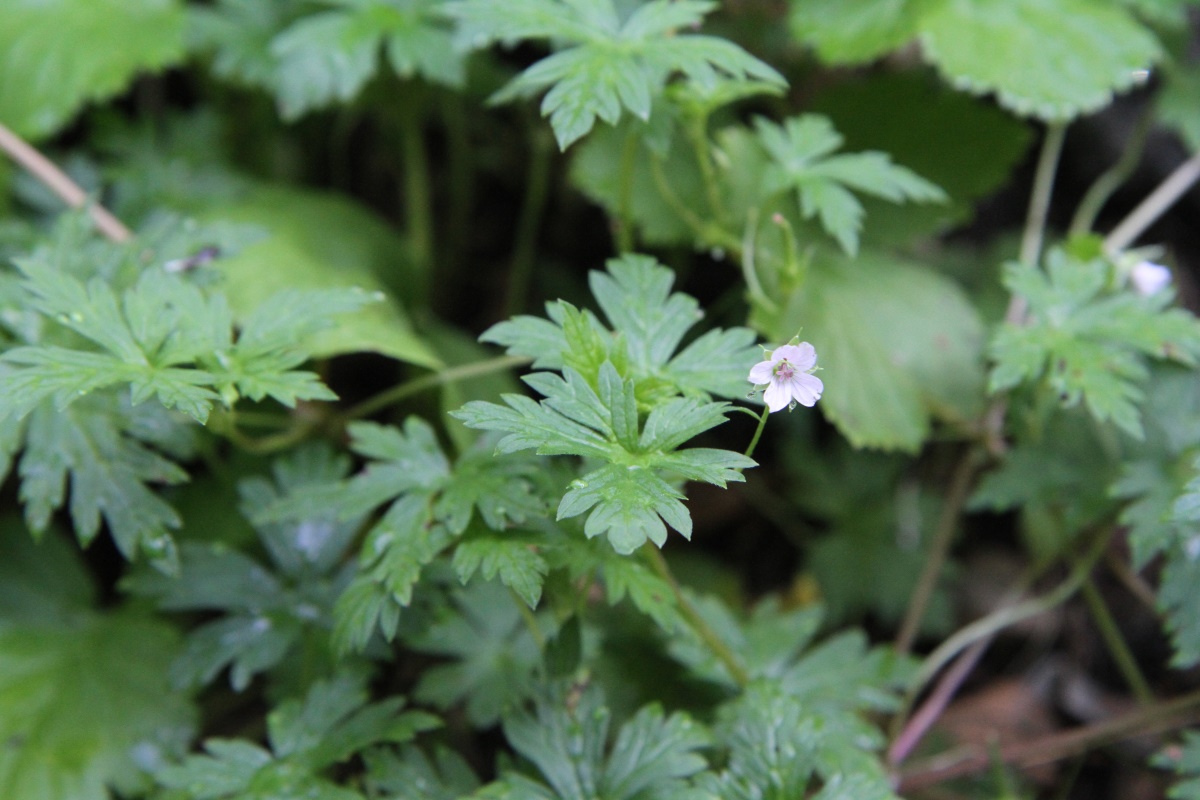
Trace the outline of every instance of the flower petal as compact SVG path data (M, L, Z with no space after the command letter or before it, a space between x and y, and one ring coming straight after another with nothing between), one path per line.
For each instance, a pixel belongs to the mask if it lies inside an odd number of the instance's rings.
M755 365L751 370L749 374L748 381L756 385L761 385L770 383L774 377L773 374L774 361L764 361Z
M802 342L798 345L785 345L776 349L771 356L773 360L787 359L798 371L804 372L815 366L817 359L815 348L809 342Z
M786 383L781 381L776 381L769 384L763 395L763 399L772 413L779 411L788 406L792 400L792 396Z
M799 373L793 377L789 384L788 390L791 396L800 404L807 407L813 407L823 392L823 382L815 376L807 373Z

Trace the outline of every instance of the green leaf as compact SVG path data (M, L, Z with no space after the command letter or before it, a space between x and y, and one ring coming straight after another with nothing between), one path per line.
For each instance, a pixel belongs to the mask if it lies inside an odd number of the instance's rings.
M1175 800L1200 800L1200 733L1193 731L1183 731L1182 747L1172 749L1158 755L1152 762L1157 766L1173 769L1177 774L1187 779L1170 788L1167 796Z
M666 717L658 705L645 706L621 727L610 753L604 755L610 715L598 686L561 684L546 689L537 696L534 715L522 710L505 716L504 731L512 747L535 765L558 798L580 798L603 797L607 800L631 800L636 797L668 797L688 786L684 779L704 769L706 761L694 751L708 744L708 731L682 712ZM522 786L521 776L509 775L503 779Z
M996 93L1002 105L1021 115L1047 120L1066 120L1108 105L1114 93L1135 86L1160 55L1160 46L1152 34L1116 3L1097 3L1086 0L980 0L974 2L898 0L870 0L848 4L836 0L794 0L790 22L794 36L815 48L817 55L829 64L858 64L875 59L916 39L920 41L922 54L955 87L979 94Z
M1128 289L1110 289L1110 268L1103 260L1080 262L1057 250L1047 256L1045 271L1014 263L1006 266L1005 286L1029 303L1030 322L1022 326L1006 325L996 333L989 348L995 362L988 385L992 391L1005 390L1025 381L1045 380L1066 408L1083 401L1096 420L1110 420L1134 437L1142 437L1142 427L1138 406L1143 396L1141 387L1148 377L1146 357L1173 358L1192 365L1200 352L1200 325L1186 310L1165 308L1171 299L1168 291L1145 298Z
M600 0L588 4L555 0L461 0L446 4L446 12L459 21L463 37L476 47L498 40L511 43L520 39L547 38L566 47L532 65L492 98L497 102L531 96L549 88L541 105L542 116L548 116L561 150L590 132L598 118L614 126L626 110L644 120L649 118L652 100L673 73L683 73L688 80L702 85L716 84L721 76L757 79L780 86L785 82L777 72L729 41L709 36L678 33L698 25L715 4L708 2L655 0L639 7L622 23L611 0Z
M549 320L522 315L489 328L480 338L506 347L509 354L532 357L535 369L560 369L569 365L596 386L592 378L606 360L612 362L623 377L633 377L639 404L643 409L671 398L675 392L705 396L740 397L746 393L745 375L759 356L752 331L746 328L712 329L676 353L683 336L704 317L695 298L671 291L674 273L647 255L627 254L607 262L605 272L590 272L589 285L614 332L609 332L587 312L579 312L568 304L547 305Z
M945 203L898 204L870 197L860 197L869 223L861 234L865 245L907 244L919 238L968 222L974 214L976 201L1003 186L1028 149L1032 137L1029 126L999 108L939 84L930 74L909 72L864 75L856 80L840 81L821 90L808 106L811 111L828 116L845 141L845 148L852 151L882 151L943 189L949 198ZM839 8L856 7L860 4L838 3ZM908 113L913 107L922 109L920 114Z
M105 100L125 90L139 72L159 70L179 62L184 56L184 8L175 0L48 0L44 2L7 4L0 32L0 120L21 136L43 138L64 126L86 103Z
M282 702L267 718L270 751L244 740L209 739L204 743L209 755L191 755L182 764L161 770L156 776L164 786L181 791L181 796L203 800L233 799L260 800L282 797L304 797L319 800L361 800L360 793L339 787L320 773L330 766L344 761L373 744L409 742L418 733L441 724L425 712L400 712L404 698L392 698L368 705L359 678L344 676L314 683L303 700L295 699Z
M1200 66L1190 65L1173 65L1164 71L1164 84L1157 97L1159 121L1177 132L1191 151L1200 150L1200 109L1194 99L1200 95Z
M504 586L497 582L474 581L467 586L452 592L453 606L441 609L437 619L426 631L407 639L406 643L416 650L455 659L452 663L431 667L422 674L414 694L418 700L446 709L464 701L467 718L479 728L492 726L507 708L525 698L532 688L533 670L540 660L538 647L523 621L515 600Z
M930 417L973 419L983 408L982 327L978 314L955 283L923 266L867 252L855 260L829 256L814 261L802 287L783 300L777 315L755 307L753 321L769 339L785 343L801 328L818 353L825 389L819 407L854 446L916 452L928 434Z
M286 120L294 120L309 111L339 102L344 103L357 95L367 80L375 74L379 59L380 38L377 32L362 24L350 14L335 10L309 16L297 21L271 41L271 52L278 62L276 77L280 115Z
M922 5L911 0L868 0L848 3L843 0L795 0L791 3L790 26L793 36L812 47L821 60L830 64L858 64L872 61L907 43L915 35Z
M484 579L491 580L498 576L501 582L515 592L531 609L537 606L549 567L546 561L536 550L536 540L525 538L518 534L480 533L466 535L455 548L453 566L461 582L466 584L476 571L480 571Z
M294 522L259 524L257 532L276 569L269 570L253 559L222 544L185 543L180 550L180 575L171 577L147 568L122 581L122 588L134 594L155 597L163 610L221 612L220 616L201 624L189 634L186 648L171 668L172 679L181 686L206 686L227 666L231 687L242 692L257 673L275 669L277 682L288 677L289 657L304 652L309 675L330 661L324 654L335 601L349 578L341 563L362 518L338 522L336 509L328 509ZM307 446L275 462L275 484L260 477L243 480L240 487L244 513L302 495L309 487L340 478L349 466L344 459L334 459L326 447Z
M10 744L0 766L0 794L12 800L107 800L111 789L134 789L139 768L156 767L184 752L191 734L192 710L185 697L169 690L165 674L179 644L172 628L138 615L121 613L106 615L77 614L71 622L0 625L0 736Z
M376 792L372 796L387 794L406 797L410 800L458 800L478 787L478 780L470 766L456 751L443 747L437 747L432 758L417 747L409 745L398 750L384 749L367 751L364 756L367 766L367 779Z
M971 3L945 2L929 4L919 23L923 53L954 86L976 93L995 93L1002 105L1019 114L1046 120L1068 120L1109 104L1114 93L1133 87L1160 55L1160 46L1151 34L1122 9L1113 4L1076 0L975 0Z
M134 420L143 410L136 411L110 397L96 395L58 412L48 405L39 406L28 418L24 451L18 468L22 483L20 493L29 527L37 532L44 531L54 510L68 503L75 534L82 544L90 543L98 533L103 519L120 551L129 559L139 550L168 565L174 561L174 546L168 531L180 525L177 513L147 485L184 482L187 473L152 449L156 441L137 428ZM71 496L67 501L68 478Z
M370 294L382 290L381 277L396 269L397 258L406 251L403 242L384 224L353 203L334 196L291 187L259 185L240 200L203 210L202 217L259 225L269 233L268 237L219 262L235 316L243 320L268 298L283 290L357 288ZM341 318L336 326L314 335L306 345L313 358L357 352L372 352L424 367L437 367L440 361L416 335L403 309L393 298L371 304L357 313ZM388 276L400 283L403 276Z
M767 192L795 191L802 214L807 219L817 217L826 231L835 238L846 253L854 255L857 251L864 210L851 190L876 196L892 202L944 202L947 198L942 190L905 168L892 164L888 155L878 152L832 155L844 142L827 118L815 115L787 118L782 126L760 117L755 119L756 131L775 168L769 173Z
M606 554L599 557L600 571L609 604L615 605L627 597L634 607L652 619L666 634L678 634L689 629L681 613L673 590L669 583L649 569L641 560L628 558L615 554Z

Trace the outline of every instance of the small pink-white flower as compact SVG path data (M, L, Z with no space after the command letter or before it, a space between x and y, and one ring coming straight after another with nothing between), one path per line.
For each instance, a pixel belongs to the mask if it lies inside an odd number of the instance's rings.
M1153 295L1165 289L1171 282L1171 271L1166 267L1147 260L1144 260L1134 265L1130 272L1130 280L1135 290L1143 296Z
M816 367L817 358L814 347L808 342L781 346L768 354L768 360L756 364L750 371L748 380L757 386L765 384L764 401L772 413L797 403L807 407L813 407L823 392L823 382L811 373Z

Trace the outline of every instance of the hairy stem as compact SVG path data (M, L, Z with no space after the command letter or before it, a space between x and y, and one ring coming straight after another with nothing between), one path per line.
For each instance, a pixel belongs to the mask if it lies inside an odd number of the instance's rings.
M621 155L618 186L618 201L616 227L617 248L619 253L627 253L633 251L634 241L633 219L631 211L635 164L638 142L635 129L631 127L624 141Z
M1118 160L1095 180L1083 197L1070 224L1069 233L1073 236L1081 235L1091 230L1098 215L1112 195L1131 175L1140 161L1145 148L1146 140L1155 120L1153 104L1147 104L1147 107L1137 120L1129 141Z
M749 677L745 669L729 647L708 624L683 593L660 550L652 543L641 549L647 560L656 573L668 583L675 599L683 615L695 632L724 666L736 683L743 688L749 683Z
M1147 706L1154 701L1154 696L1148 682L1142 673L1111 612L1102 595L1097 589L1093 580L1089 577L1082 586L1082 595L1105 644L1111 656L1126 682L1139 702Z
M707 223L682 201L672 188L662 166L661 158L652 155L650 162L651 168L651 175L660 194L669 207L688 225L699 240L706 246L723 248L740 260L742 258L741 241L719 225Z
M409 397L439 386L510 369L531 363L531 359L521 356L504 356L449 368L401 383L370 398L342 412L331 419L331 424L340 425L372 414Z
M707 133L707 117L696 116L691 118L686 126L688 138L693 148L701 173L707 201L714 219L719 223L725 220L725 212L721 197L720 188L712 158Z
M959 460L955 468L946 497L942 506L927 556L910 599L895 642L897 653L908 653L911 649L946 560L960 516L978 467L978 458L969 449Z
M96 228L111 241L119 243L130 240L133 234L124 224L106 209L95 203L89 204L87 193L47 158L5 126L0 123L0 148L15 161L72 208L81 208L86 206Z
M744 454L747 458L751 457L765 428L770 412L770 407L764 406L757 428Z
M509 274L505 303L505 317L510 317L523 309L532 273L537 244L537 238L545 209L548 193L552 150L550 135L542 126L535 126L531 139L532 149L525 186L525 193L516 228L516 236Z
M1200 179L1200 150L1178 167L1120 223L1113 229L1104 242L1104 250L1111 254L1119 253L1130 245Z
M434 255L433 248L433 223L431 183L427 156L423 135L422 117L419 106L399 113L399 127L403 160L404 194L407 232L415 264L413 295L415 300L414 307L419 307L429 296Z
M1048 124L1038 161L1019 252L1019 259L1024 263L1032 265L1039 263L1044 240L1047 216L1067 125L1061 121ZM1014 295L1005 316L1006 322L1017 323L1023 320L1027 309L1025 299Z
M911 701L926 683L960 652L976 642L989 637L1008 627L1045 612L1061 604L1071 597L1086 581L1093 567L1103 553L1108 543L1111 527L1106 526L1097 537L1090 550L1076 562L1068 578L1052 591L1040 597L1030 599L998 610L964 627L947 639L925 659L918 671L910 688L905 708L911 706Z

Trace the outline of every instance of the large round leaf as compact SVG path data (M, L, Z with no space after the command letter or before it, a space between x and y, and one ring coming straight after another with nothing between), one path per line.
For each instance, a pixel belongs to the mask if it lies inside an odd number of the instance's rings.
M221 262L235 314L246 315L274 293L286 289L308 289L356 287L375 292L384 288L378 275L399 272L406 259L403 240L360 206L337 196L292 187L259 186L239 200L205 211L204 217L262 226L268 236ZM314 336L311 352L317 357L357 352L374 352L420 366L435 367L441 361L416 335L400 303L391 297L339 318L337 326Z
M181 60L184 55L184 11L179 0L4 0L0 15L0 122L22 135L35 138L51 134L66 123L86 102L104 99L122 91L139 71L159 69Z
M951 280L927 268L876 253L864 253L855 260L830 255L813 264L801 289L781 301L781 311L771 316L756 309L755 320L768 338L782 344L802 329L802 338L815 345L825 391L818 405L854 446L915 452L925 442L932 416L971 419L983 409L983 324L962 291Z

